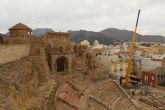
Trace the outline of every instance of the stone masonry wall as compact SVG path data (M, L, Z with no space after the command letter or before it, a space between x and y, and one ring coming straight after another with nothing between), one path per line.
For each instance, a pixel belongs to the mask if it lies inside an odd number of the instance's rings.
M30 50L30 45L26 44L14 44L10 45L0 45L0 64L1 64L13 61L18 60L21 58L28 56L29 56Z

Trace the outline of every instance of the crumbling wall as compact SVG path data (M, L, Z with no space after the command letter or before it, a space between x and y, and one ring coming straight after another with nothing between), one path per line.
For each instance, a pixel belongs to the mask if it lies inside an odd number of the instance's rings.
M140 109L131 99L120 87L115 81L110 80L106 80L100 81L96 83L91 83L86 80L86 81L81 82L77 81L73 83L69 82L64 82L59 88L56 93L55 100L55 108L58 110L101 110L138 110Z
M28 56L30 51L30 45L26 44L13 44L11 45L0 45L0 64L6 63L9 62L20 59L21 58Z
M46 85L48 80L47 81L47 77L50 73L48 72L50 71L48 67L47 62L45 62L45 60L44 56L33 56L29 57L23 58L21 60L17 60L0 66L0 110L41 110L41 109L44 104L43 105L44 96L43 96L45 92L42 88L43 88L43 85Z

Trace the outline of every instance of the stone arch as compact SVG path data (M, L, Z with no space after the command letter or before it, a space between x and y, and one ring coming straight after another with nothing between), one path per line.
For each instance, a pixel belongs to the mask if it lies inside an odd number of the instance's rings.
M57 57L55 65L56 69L57 72L61 72L68 71L69 63L68 64L68 59L66 57L62 56L58 58Z

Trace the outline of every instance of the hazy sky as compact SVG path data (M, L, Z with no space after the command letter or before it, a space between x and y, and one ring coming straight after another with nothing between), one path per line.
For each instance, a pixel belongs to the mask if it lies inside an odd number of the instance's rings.
M54 29L56 31L79 30L81 29L95 31L100 31L106 28L112 27L122 29L134 30L134 27L136 20L138 9L142 10L140 17L139 23L138 32L144 34L160 34L165 36L165 0L1 0L0 5L0 33L4 33L8 31L7 29L17 23L21 22L27 25L33 29L36 28L40 28L45 27Z

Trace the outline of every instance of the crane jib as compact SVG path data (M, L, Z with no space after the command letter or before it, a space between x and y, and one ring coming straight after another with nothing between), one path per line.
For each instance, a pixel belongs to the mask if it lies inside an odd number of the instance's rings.
M135 26L137 29L139 19L140 11L142 10L138 10L138 15L136 23L136 26Z
M132 59L134 47L134 43L136 39L136 34L138 23L141 10L138 10L138 16L137 17L136 24L133 37L130 45L129 58L128 62L128 66L126 74L124 81L124 84L128 85L130 80L131 71L132 65Z

